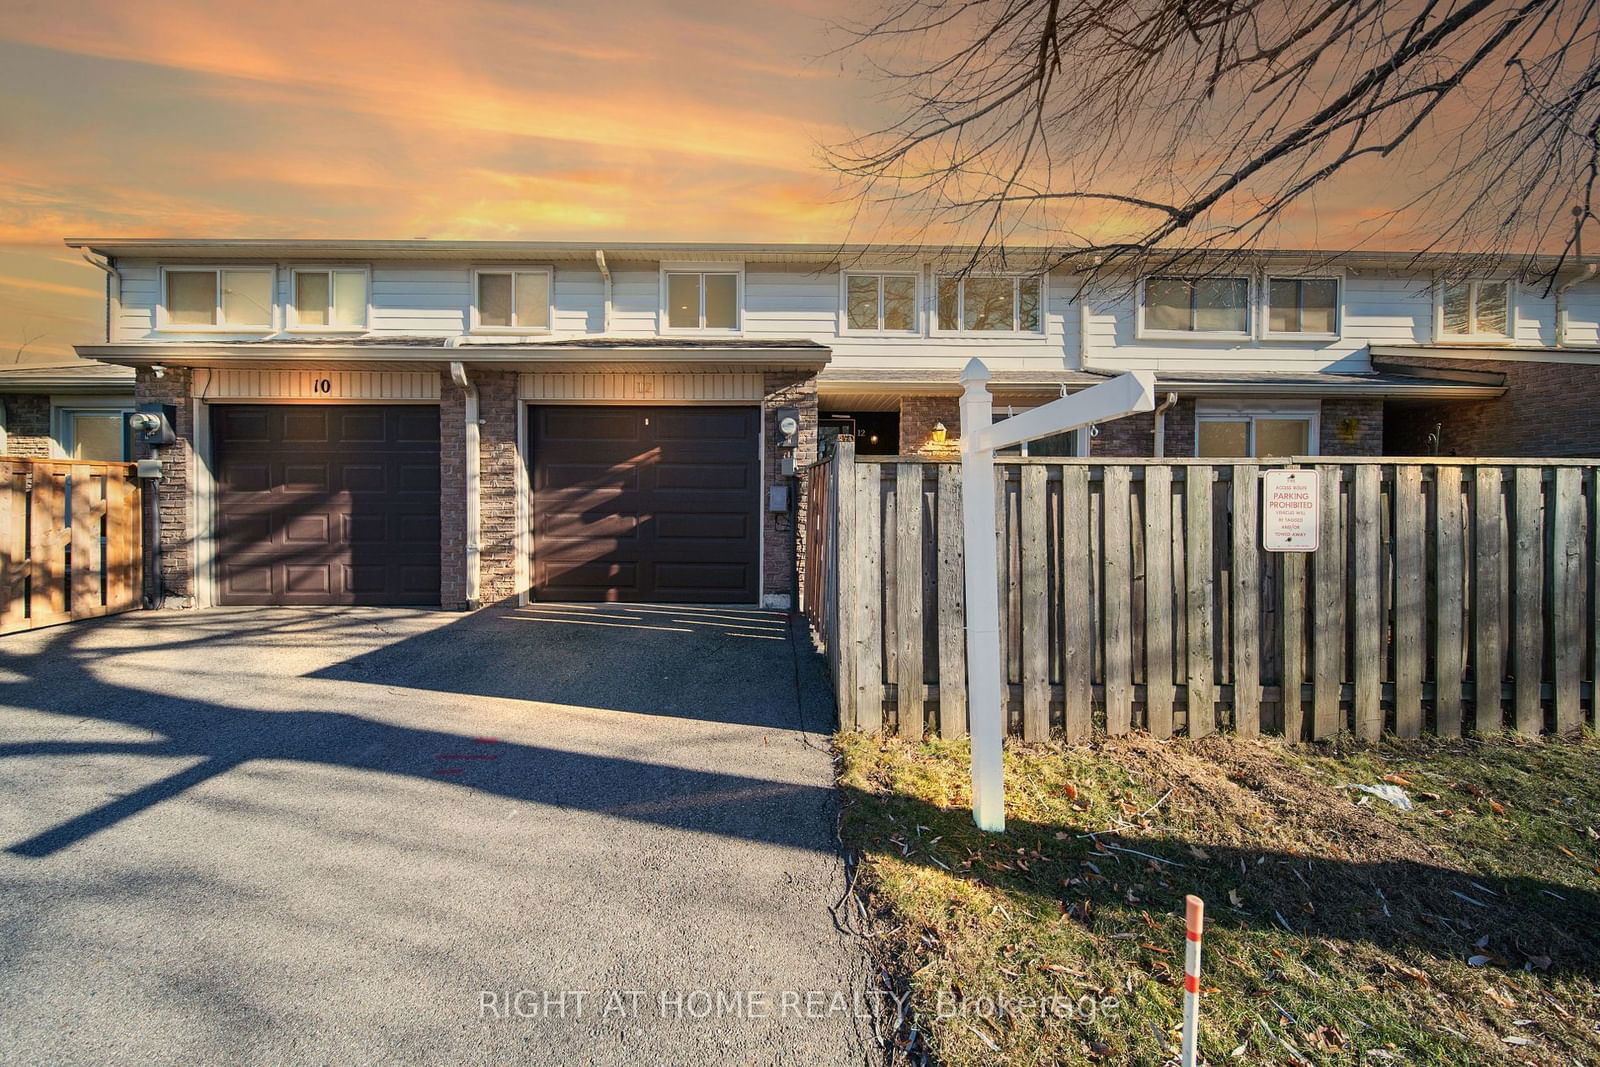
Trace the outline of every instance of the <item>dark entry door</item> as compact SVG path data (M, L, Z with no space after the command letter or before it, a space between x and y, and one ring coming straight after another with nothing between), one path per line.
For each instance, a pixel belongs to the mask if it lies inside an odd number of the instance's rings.
M440 484L438 407L419 405L214 405L212 411L213 453L217 487L218 600L229 605L438 605L440 601Z
M547 406L530 408L530 450L533 473L533 593L546 600L754 604L759 597L760 535L759 408L722 407L620 407Z

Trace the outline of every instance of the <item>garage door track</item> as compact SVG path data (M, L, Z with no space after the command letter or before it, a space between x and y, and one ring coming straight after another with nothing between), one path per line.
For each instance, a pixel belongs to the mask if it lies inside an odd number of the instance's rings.
M830 913L845 891L832 831L836 815L826 741L832 713L814 658L792 640L784 613L723 608L537 606L460 616L404 609L222 609L193 613L143 613L0 640L0 951L0 1049L22 1062L267 1062L860 1063L864 1057L864 960Z

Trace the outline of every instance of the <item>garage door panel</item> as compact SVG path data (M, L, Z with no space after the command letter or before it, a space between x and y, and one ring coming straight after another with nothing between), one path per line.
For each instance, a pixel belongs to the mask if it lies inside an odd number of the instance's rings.
M438 408L415 406L218 405L212 412L214 456L218 472L217 509L219 601L226 604L439 604ZM413 438L401 443L402 430Z
M759 597L759 412L757 408L661 407L616 408L536 407L530 410L534 548L533 572L534 596L544 599L752 603Z

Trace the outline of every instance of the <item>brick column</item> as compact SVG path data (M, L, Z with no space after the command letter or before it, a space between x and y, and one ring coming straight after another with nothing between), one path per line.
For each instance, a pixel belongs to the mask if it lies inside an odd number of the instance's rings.
M136 371L135 402L176 405L175 444L157 449L137 444L137 458L159 457L162 462L162 476L157 485L160 561L159 569L153 568L154 546L145 545L146 590L154 593L158 607L193 607L194 590L194 545L197 532L191 505L191 489L195 460L194 437L194 406L192 400L192 368L168 366L160 378L148 367Z
M777 412L784 408L797 408L799 413L798 446L792 456L799 467L816 461L817 453L817 395L815 375L796 372L768 372L765 377L762 428L765 444L764 479L760 501L763 524L763 590L768 602L793 604L792 567L804 567L803 518L806 502L803 497L795 502L794 513L799 529L788 513L775 513L767 510L767 488L773 485L792 484L796 493L800 492L797 482L792 483L783 475Z
M466 519L465 448L465 393L451 381L448 372L441 372L440 421L440 522L441 607L452 610L465 610L467 596L465 576Z
M518 593L516 579L518 540L516 485L521 458L517 446L517 371L480 371L470 374L479 391L480 417L480 598L483 606L513 600Z

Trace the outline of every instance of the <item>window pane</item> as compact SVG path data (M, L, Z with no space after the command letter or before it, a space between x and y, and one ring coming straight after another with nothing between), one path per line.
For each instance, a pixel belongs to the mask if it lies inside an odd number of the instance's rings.
M1508 336L1508 303L1507 284L1503 282L1479 282L1477 290L1476 313L1476 333L1488 335Z
M73 458L82 460L116 462L124 460L124 414L119 412L73 414L72 419Z
M916 320L915 312L916 278L900 276L885 276L883 283L883 326L885 330L910 331L914 329Z
M1309 279L1301 283L1302 308L1301 325L1302 332L1318 334L1335 334L1338 328L1337 304L1338 300L1338 283L1336 279Z
M1443 316L1442 333L1449 335L1464 335L1470 333L1469 326L1470 287L1465 283L1446 286L1442 298Z
M1036 279L1019 279L1018 284L1020 301L1019 310L1019 330L1034 332L1040 332L1040 309L1039 305L1040 281Z
M696 274L669 274L667 282L668 324L669 328L699 328L700 276Z
M951 277L949 278L940 278L938 282L938 329L952 331L959 330L959 295L960 279Z
M330 307L329 274L319 273L296 273L295 278L295 304L298 323L304 326L328 326Z
M1298 419L1258 418L1255 423L1256 437L1256 456L1263 457L1302 456L1308 454L1309 419Z
M222 305L223 319L226 324L236 326L265 327L272 325L274 274L266 271L223 271L222 276Z
M874 330L878 328L878 293L879 277L870 275L853 275L847 277L847 326L852 329Z
M1247 331L1248 315L1248 280L1241 278L1196 279L1195 286L1195 327L1197 331L1241 333Z
M1152 278L1147 280L1144 291L1145 305L1144 326L1153 330L1191 330L1191 316L1192 283L1185 279L1167 278Z
M512 276L508 273L487 273L478 275L478 290L477 301L479 325L490 327L507 327L512 325Z
M334 292L332 321L334 325L345 327L366 326L367 308L366 273L359 271L340 271L333 274L333 286Z
M705 327L718 329L736 329L738 325L737 277L733 274L708 274L704 276L705 292Z
M1269 287L1268 329L1272 332L1280 333L1300 332L1300 318L1298 308L1301 290L1301 282L1290 279L1271 279Z
M971 276L966 279L963 304L963 328L972 331L1009 331L1014 329L1014 281L1010 278Z
M1201 420L1198 424L1198 457L1203 458L1240 458L1249 456L1248 437L1248 421Z
M177 325L210 325L215 323L217 276L213 271L171 271L166 274L166 309L168 322Z
M1073 430L1030 441L1028 445L1028 453L1030 457L1071 457L1077 455L1077 431Z
M521 327L543 329L548 328L550 323L550 276L543 272L520 272L515 275L515 306L516 324Z

